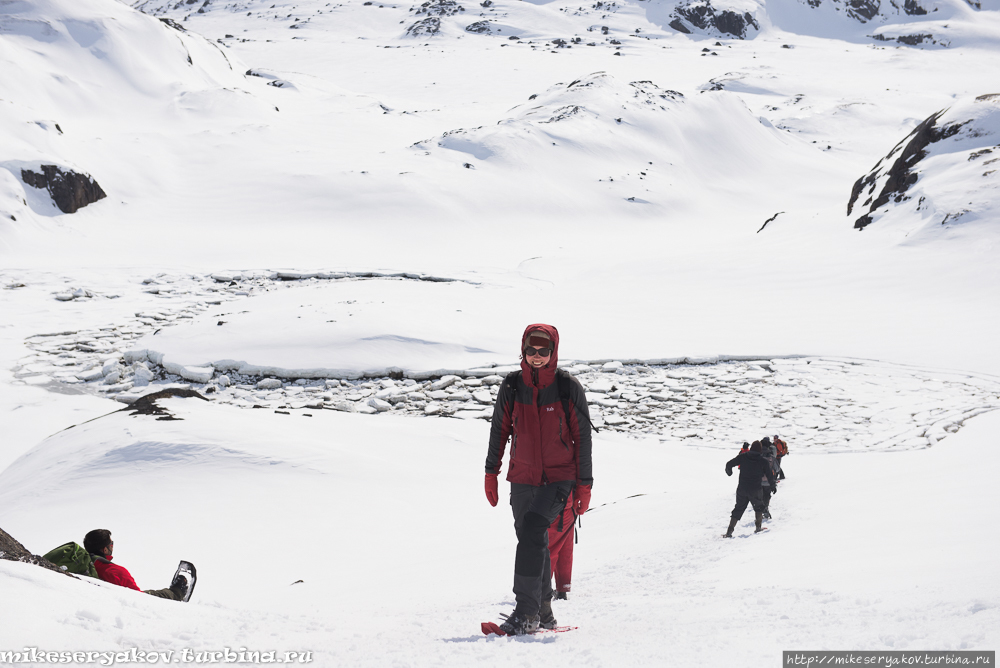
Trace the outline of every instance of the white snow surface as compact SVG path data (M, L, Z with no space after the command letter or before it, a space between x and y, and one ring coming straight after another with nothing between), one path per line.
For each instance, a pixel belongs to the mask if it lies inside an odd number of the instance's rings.
M0 559L0 650L309 650L317 666L542 665L775 665L784 649L997 649L1000 593L994 576L995 435L1000 425L1000 262L996 80L1000 66L1000 5L995 1L917 0L925 15L883 2L871 18L857 17L859 3L740 0L712 7L750 13L758 23L744 41L711 29L684 36L668 26L687 2L345 2L0 1L0 526L38 554L101 526L114 531L117 557L145 588L163 587L180 558L199 566L194 600L182 605ZM500 378L517 363L519 335L532 322L552 322L562 333L561 360L584 384L596 423L594 509L584 518L570 599L555 608L572 633L521 639L484 638L477 625L512 609L513 527L505 505L491 509L481 488L491 405ZM754 537L749 513L730 542L722 539L736 483L722 469L742 441L786 434L792 449L768 533ZM862 232L846 210L852 187L931 113L964 129L930 146L908 198L881 210ZM92 175L109 196L68 215L21 176L49 164ZM130 414L125 403L170 386L194 389L209 399L161 399L175 420Z
M116 556L143 587L162 587L179 557L193 561L200 569L195 598L184 606L111 586L70 579L23 564L0 562L0 578L15 605L2 612L4 646L73 649L220 650L224 648L314 652L316 665L501 665L540 661L555 665L618 665L626 649L633 665L770 665L784 649L819 646L879 649L996 647L1000 594L989 574L995 545L982 526L998 499L992 480L999 412L978 418L935 448L907 452L795 456L794 443L768 532L755 537L749 517L738 525L735 540L722 539L736 482L723 474L724 461L735 454L604 434L595 440L595 469L601 476L576 549L573 593L554 607L559 620L581 628L558 638L504 639L482 637L477 624L509 609L514 537L506 504L491 508L483 497L479 474L487 426L483 422L428 419L420 430L409 419L320 412L310 418L217 406L194 399L162 401L177 421L117 412L49 437L0 475L0 522L36 553L98 525L114 525ZM771 623L733 623L748 612ZM277 546L258 548L260 537L272 537Z

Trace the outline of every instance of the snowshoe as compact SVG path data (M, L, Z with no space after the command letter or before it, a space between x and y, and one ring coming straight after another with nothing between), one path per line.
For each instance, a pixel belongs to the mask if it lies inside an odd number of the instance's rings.
M539 628L539 615L533 615L529 616L516 610L498 627L504 634L510 636L532 634Z
M185 602L189 601L193 593L197 578L196 569L192 563L181 560L172 580L169 589L177 596L180 601Z

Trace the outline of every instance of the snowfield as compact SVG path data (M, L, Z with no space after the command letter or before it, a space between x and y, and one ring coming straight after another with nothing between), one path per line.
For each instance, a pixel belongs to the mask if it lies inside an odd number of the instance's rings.
M905 3L777 0L681 0L419 2L38 0L0 3L0 527L38 555L101 526L114 532L117 558L146 589L163 587L180 558L196 563L201 579L186 606L0 559L0 650L166 652L178 664L188 652L255 651L324 666L772 666L792 649L996 650L1000 636L1000 580L993 576L1000 392L998 211L1000 9L996 0L909 0ZM517 338L532 321L559 327L561 363L583 383L596 425L594 502L580 529L572 594L554 610L570 633L513 639L481 636L478 625L510 611L514 534L506 504L490 508L481 486L492 405L504 374L517 367ZM792 448L767 533L755 536L750 514L723 540L737 482L723 471L741 444L778 432ZM161 413L142 412L141 396L170 389L200 394L156 400Z
M4 611L4 636L8 643L57 649L248 649L314 652L317 665L507 665L540 660L557 665L618 665L625 650L636 665L772 665L786 648L995 648L998 618L996 579L987 577L993 557L983 512L997 503L992 474L997 413L979 418L935 448L905 452L805 455L792 450L767 534L754 536L751 517L745 517L732 540L722 539L736 486L722 468L734 454L608 434L595 440L595 507L583 520L570 600L556 603L557 618L581 628L567 635L521 639L484 638L476 625L513 607L509 590L514 541L507 509L486 504L478 474L488 425L479 421L430 420L416 431L412 420L321 411L310 418L217 406L194 399L163 400L174 421L120 411L49 437L0 476L4 526L37 552L99 524L114 524L117 559L130 568L141 586L159 587L181 557L197 562L200 578L193 603L180 606L114 587L69 579L23 564L0 562L6 588L19 603L16 616ZM257 550L260 537L274 537L277 550ZM108 506L108 489L128 504ZM95 510L66 514L67 505Z

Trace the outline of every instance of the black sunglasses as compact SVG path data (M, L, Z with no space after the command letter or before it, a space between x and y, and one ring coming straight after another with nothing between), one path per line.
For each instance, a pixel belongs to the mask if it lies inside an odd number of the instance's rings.
M548 357L551 353L551 349L547 348L542 348L526 347L524 350L525 357L529 357L537 355L543 357Z

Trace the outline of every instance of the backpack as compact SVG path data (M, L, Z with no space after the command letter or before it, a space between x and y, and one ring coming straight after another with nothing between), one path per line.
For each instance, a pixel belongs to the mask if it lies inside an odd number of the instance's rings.
M789 454L787 443L780 439L776 438L774 440L774 444L777 449L778 457L782 457Z
M99 579L98 575L91 556L86 549L74 542L70 542L53 549L42 557L67 572Z
M559 397L564 409L564 414L569 421L571 403L570 396L570 390L572 378L568 373L560 369L556 369L555 376ZM513 404L516 394L516 384L522 373L520 369L510 373L505 377L501 391L506 391L508 395L508 402ZM599 433L599 429L594 426L588 415L584 414L591 428L595 433Z

